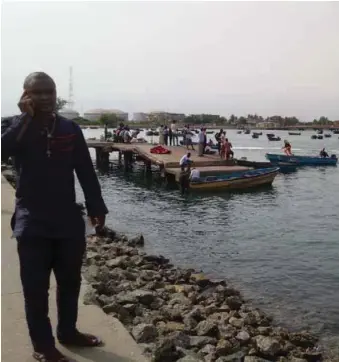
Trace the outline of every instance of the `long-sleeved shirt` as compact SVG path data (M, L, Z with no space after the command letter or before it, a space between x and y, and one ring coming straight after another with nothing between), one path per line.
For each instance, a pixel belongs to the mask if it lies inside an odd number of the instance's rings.
M16 200L15 212L12 219L12 225L14 236L18 237L27 235L60 238L83 237L85 228L84 222L79 207L76 203L74 172L75 171L84 193L86 206L89 216L99 216L109 213L101 195L101 190L83 134L80 128L77 124L58 115L56 117L56 127L50 142L51 156L47 156L47 134L39 126L36 121L32 120L22 138L18 143L17 139L18 135L28 116L24 114L13 118L11 124L2 125L2 131L1 142L2 152L9 156L14 156L17 175Z

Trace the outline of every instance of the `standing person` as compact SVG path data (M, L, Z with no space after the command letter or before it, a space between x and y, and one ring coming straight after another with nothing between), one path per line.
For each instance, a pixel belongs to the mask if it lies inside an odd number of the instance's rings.
M57 337L61 344L79 347L94 347L101 344L101 340L95 336L79 332L76 326L78 311L78 300L81 282L81 268L86 245L85 236L85 224L79 207L76 202L74 180L74 170L84 193L88 215L98 231L104 227L106 215L108 211L103 200L100 187L82 131L77 124L62 117L55 113L56 103L56 87L52 78L45 73L37 72L29 75L24 82L24 91L18 105L23 114L13 118L12 124L2 132L2 152L16 157L17 175L16 206L12 221L13 233L17 240L17 244L28 328L34 351L33 356L37 361L54 362L70 362L56 347L48 314L48 295L50 275L54 271L57 284L57 300L58 316Z
M220 156L221 158L226 159L226 132L223 132L220 137L220 148L221 146Z
M168 145L169 131L167 126L164 126L163 132L164 138L164 143L167 147Z
M225 144L225 157L227 161L231 155L233 159L234 153L232 150L232 145L228 140L226 137L225 141L224 146Z
M186 147L188 150L190 145L191 147L191 149L194 150L192 138L193 136L191 132L190 131L189 126L187 126L187 130L185 139L186 141Z
M164 127L162 124L159 129L159 143L160 145L164 145L165 144L164 137Z
M224 129L220 129L220 131L215 134L215 138L217 142L218 150L218 154L221 155L221 137L224 131L222 130Z
M172 138L172 141L171 141L171 137L170 139L170 143L171 142L173 142L173 146L177 146L179 145L178 136L178 131L177 127L176 122L174 119L172 123L170 126Z
M203 148L203 153L204 155L205 151L207 144L207 129L205 128L203 128L204 141Z
M169 126L168 129L168 133L169 145L172 146L173 140L173 134L171 126Z
M204 155L205 141L204 129L202 127L198 136L198 156L201 157Z

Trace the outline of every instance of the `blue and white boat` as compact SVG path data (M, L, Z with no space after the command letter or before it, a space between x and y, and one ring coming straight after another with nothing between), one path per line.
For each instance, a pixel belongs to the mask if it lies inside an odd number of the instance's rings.
M333 166L337 164L338 160L337 155L332 155L331 157L309 156L292 155L292 156L277 154L273 154L267 153L266 157L271 163L277 165L282 162L285 163L292 164L296 166L320 166L331 165Z

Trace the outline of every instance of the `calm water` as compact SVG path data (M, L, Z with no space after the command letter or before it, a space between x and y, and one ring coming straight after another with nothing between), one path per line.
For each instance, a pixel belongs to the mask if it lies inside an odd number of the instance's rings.
M128 234L144 233L147 251L162 254L170 258L175 264L200 269L212 276L226 278L243 291L245 296L259 306L275 316L277 322L292 328L310 328L325 338L326 342L334 347L339 345L339 316L338 312L339 298L339 171L337 167L323 167L303 169L286 175L278 175L271 189L254 192L182 197L177 190L167 190L156 182L157 174L153 175L153 181L146 178L141 169L135 169L133 173L127 176L114 165L110 175L100 175L103 194L109 208L108 225ZM244 156L251 160L264 161L265 152L281 152L282 142L269 142L265 135L253 140L250 135L239 135L234 131L228 131L227 135L233 144L236 158ZM290 141L294 152L300 154L317 154L324 145L330 154L339 154L339 143L338 134L329 139L310 140L312 132L306 131L300 136L288 136L287 131L276 131L277 135ZM84 130L86 137L100 136L102 130Z

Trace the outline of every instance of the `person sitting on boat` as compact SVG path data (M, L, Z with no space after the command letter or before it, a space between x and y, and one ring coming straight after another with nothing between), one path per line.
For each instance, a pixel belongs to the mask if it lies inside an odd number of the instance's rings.
M225 142L225 157L227 161L231 156L233 160L234 152L232 150L233 145L232 147L232 145L226 137Z
M325 158L329 157L329 155L326 151L324 147L320 152L320 157Z
M182 170L186 168L184 167L190 167L190 166L192 162L191 158L190 160L191 154L189 151L187 154L186 154L181 158L179 163Z
M200 171L198 169L194 168L192 168L189 179L191 180L189 181L198 181L200 178Z
M284 145L283 149L286 155L288 156L292 156L291 148L291 144L286 140L284 140Z

